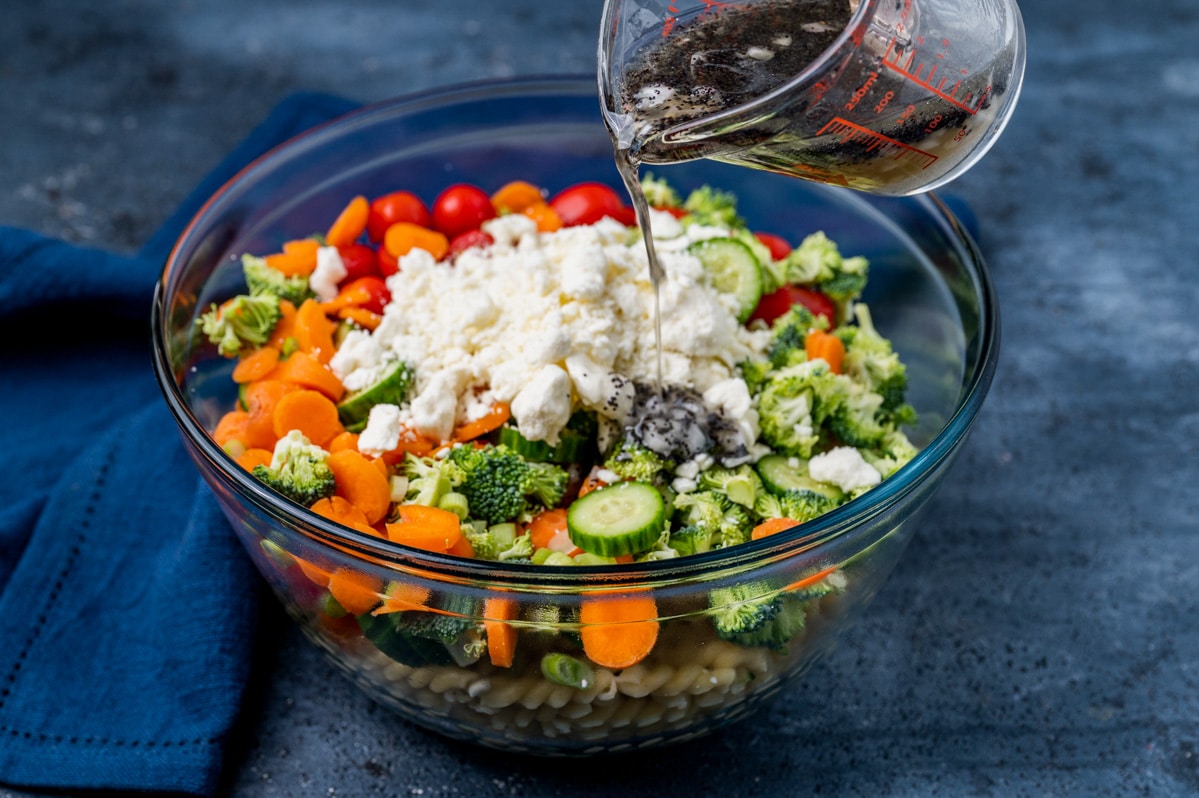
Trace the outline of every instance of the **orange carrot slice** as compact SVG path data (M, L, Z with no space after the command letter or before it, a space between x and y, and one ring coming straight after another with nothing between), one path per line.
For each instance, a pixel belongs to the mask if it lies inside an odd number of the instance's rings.
M802 579L796 581L788 585L784 589L785 591L800 590L813 586L826 578L837 570L837 566L831 566Z
M373 312L364 308L358 307L344 307L337 311L338 318L351 321L363 329L374 331L382 321L382 315Z
M273 413L275 408L284 395L300 389L296 384L276 379L265 379L249 384L245 389L245 399L249 418L247 423L245 444L251 448L273 449L278 437L274 432Z
M330 593L347 612L356 615L364 614L371 611L381 600L380 595L383 589L383 581L379 579L349 568L339 568L329 575L327 586Z
M545 202L540 202L523 209L522 213L532 219L536 224L539 232L554 232L562 228L561 218L552 206Z
M237 457L236 461L241 467L247 471L252 471L257 465L269 466L273 459L273 451L267 449L257 448L250 448Z
M368 524L366 517L361 510L343 497L335 496L321 499L314 503L310 508L313 512L337 523L351 527L357 524Z
M554 538L567 530L567 511L563 508L556 508L543 511L532 518L529 522L527 528L534 548L549 548Z
M516 600L500 597L493 597L484 600L484 618L483 625L487 640L488 652L491 663L498 667L512 667L514 660L517 637L515 628L508 622L516 617L518 606Z
M659 628L656 603L651 595L632 595L585 598L580 607L580 633L585 654L598 665L616 669L629 667L644 659L652 650L658 638Z
M497 214L512 213L520 213L532 205L545 202L545 198L540 188L526 181L517 180L506 184L492 194L491 199L492 204Z
M357 451L347 449L329 454L327 462L334 475L337 495L344 498L364 513L367 524L374 524L386 517L391 504L389 479L372 461Z
M293 430L298 430L313 443L322 447L335 436L345 430L339 418L337 406L333 401L320 391L309 389L302 389L283 396L275 407L272 416L274 433L280 439Z
M406 255L414 249L422 249L430 253L435 260L441 260L449 253L449 240L444 234L409 222L397 222L387 229L384 239L384 248L388 254L397 259Z
M300 350L314 355L321 363L327 363L336 351L333 337L338 325L326 316L323 306L316 299L307 299L297 309L293 335Z
M812 330L805 338L805 351L809 360L822 359L827 362L831 371L836 374L842 373L842 368L845 351L844 344L838 336L823 330Z
M232 372L233 381L240 384L252 382L267 377L272 370L276 367L280 359L280 349L267 345L255 350L241 358Z
M453 431L452 440L459 443L473 440L497 429L509 420L511 414L509 404L497 401L486 415L463 424Z
M315 357L307 352L298 351L293 353L276 368L270 376L274 380L290 385L294 388L305 388L319 391L335 402L344 395L344 388L337 377L322 363Z
M758 540L788 529L798 526L801 522L794 519L786 518L773 518L765 520L753 528L751 535L751 540Z
M218 422L212 434L214 441L219 445L223 447L232 440L240 441L245 446L247 428L250 416L248 412L235 409L224 414Z
M413 610L425 610L432 592L426 587L404 582L392 582L387 586L384 599L381 606L373 611L372 615L378 615Z
M594 466L584 479L578 491L578 497L581 497L592 491L609 484L598 477L598 472L601 470L599 466Z
M347 449L358 451L358 434L347 431L343 431L332 438L327 445L327 450L331 453Z
M294 328L297 311L296 307L290 300L280 300L279 307L281 315L266 344L282 352L288 340L294 337Z
M446 553L456 544L462 536L459 517L452 512L422 505L400 505L397 509L400 521L386 524L387 535L392 541L428 551Z
M341 247L348 246L356 241L366 229L369 216L369 202L364 196L356 196L344 208L329 229L325 237L328 246Z

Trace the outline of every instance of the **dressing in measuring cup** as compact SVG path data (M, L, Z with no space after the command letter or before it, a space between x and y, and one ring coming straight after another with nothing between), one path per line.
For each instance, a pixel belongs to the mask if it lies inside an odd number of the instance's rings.
M1024 29L1015 0L747 0L735 3L712 0L606 0L599 50L599 80L603 112L626 177L641 164L661 164L707 158L884 195L908 195L936 188L964 172L989 149L1011 116L1023 77L1025 54Z

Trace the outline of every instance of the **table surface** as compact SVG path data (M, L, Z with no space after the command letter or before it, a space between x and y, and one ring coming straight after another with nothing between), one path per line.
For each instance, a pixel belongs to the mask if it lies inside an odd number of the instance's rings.
M1183 795L1199 793L1199 606L1199 325L1192 274L1199 245L1199 55L1199 10L1193 0L1027 2L1028 78L1015 118L991 154L949 189L972 205L981 221L981 246L994 273L1005 318L1002 362L974 433L890 581L836 651L752 721L682 748L605 763L516 760L429 735L375 706L332 669L277 610L272 610L223 792L231 796L378 795L446 796L753 795ZM369 100L477 78L592 71L600 2L334 0L207 2L151 0L21 0L6 7L0 31L0 221L123 252L139 246L197 181L283 97L297 90L319 90Z

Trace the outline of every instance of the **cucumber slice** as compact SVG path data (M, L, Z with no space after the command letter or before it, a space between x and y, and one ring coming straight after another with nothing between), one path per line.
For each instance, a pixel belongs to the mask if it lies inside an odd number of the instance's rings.
M589 446L593 440L568 429L562 430L558 444L553 446L544 441L535 441L527 439L514 427L506 425L499 429L498 443L508 447L528 461L561 464L583 463L588 457Z
M575 501L567 511L568 536L575 545L587 552L604 556L613 556L638 553L652 547L664 530L666 521L665 503L659 490L649 482L623 481L591 491Z
M764 282L761 263L751 249L739 240L724 237L709 239L692 244L687 251L699 259L712 286L717 290L735 297L739 305L738 320L743 323L749 319L759 302L763 292Z
M782 495L791 492L803 492L819 494L839 503L845 498L843 492L835 486L812 479L809 475L806 461L801 459L797 467L791 464L791 458L776 454L771 454L760 459L755 466L766 489L773 494Z
M343 425L351 432L360 432L365 428L371 408L378 404L400 404L406 397L413 380L412 369L403 361L395 361L374 384L346 395L338 405L338 413Z

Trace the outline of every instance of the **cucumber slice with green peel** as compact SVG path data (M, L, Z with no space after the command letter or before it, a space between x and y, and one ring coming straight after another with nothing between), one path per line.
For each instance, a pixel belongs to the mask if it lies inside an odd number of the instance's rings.
M686 250L699 259L713 288L736 298L739 307L738 320L743 323L749 319L761 299L764 286L762 266L755 254L746 244L733 238L719 237L696 242Z
M639 553L653 546L664 530L666 521L666 507L662 495L654 485L645 482L623 481L591 491L575 501L567 511L568 536L575 545L587 552L604 556L614 556Z
M808 475L807 462L801 459L797 466L791 462L792 458L776 454L763 456L756 464L756 469L766 489L773 494L782 495L793 492L804 492L820 494L838 503L844 500L844 494L837 486L815 480Z
M558 445L551 445L544 441L536 441L527 439L514 427L506 425L499 429L498 443L508 447L528 461L561 464L579 463L586 460L592 439L583 436L568 429L561 432Z
M339 418L348 431L360 432L365 428L371 408L378 404L402 404L413 381L412 369L403 361L396 361L387 368L379 379L371 385L346 395L338 405Z

